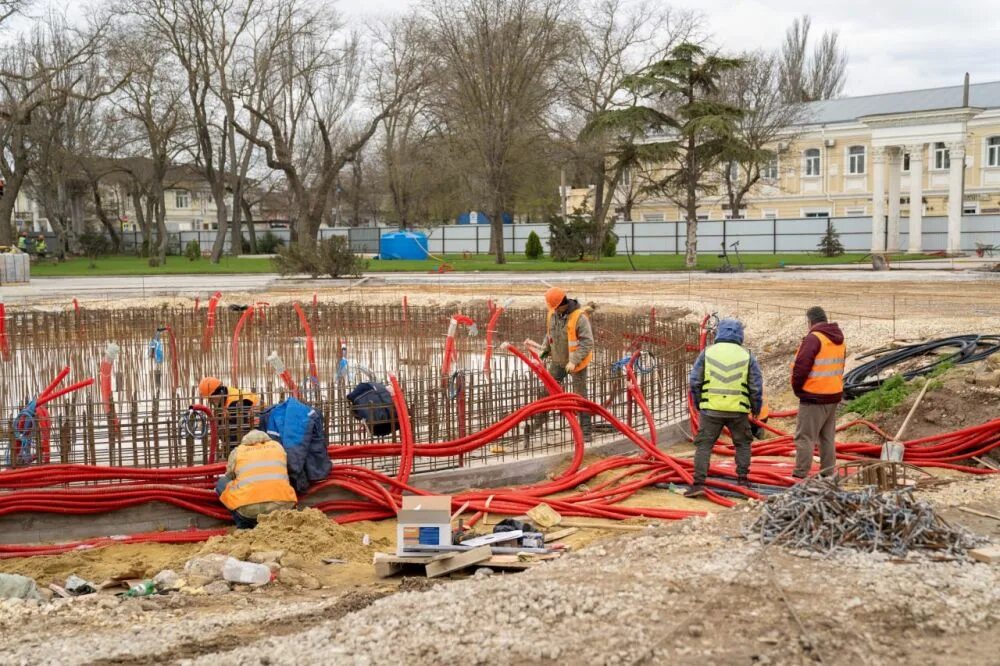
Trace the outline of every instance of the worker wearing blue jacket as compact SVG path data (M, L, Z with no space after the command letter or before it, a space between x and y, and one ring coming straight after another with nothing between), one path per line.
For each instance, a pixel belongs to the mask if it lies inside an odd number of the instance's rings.
M734 444L738 483L749 488L752 435L749 417L760 413L763 400L763 382L761 370L755 356L743 347L744 331L742 323L734 319L724 319L719 323L714 344L703 350L696 360L689 377L690 390L695 405L700 411L700 425L694 444L696 448L693 485L684 496L695 497L705 494L705 481L708 473L712 449L725 427L729 429Z

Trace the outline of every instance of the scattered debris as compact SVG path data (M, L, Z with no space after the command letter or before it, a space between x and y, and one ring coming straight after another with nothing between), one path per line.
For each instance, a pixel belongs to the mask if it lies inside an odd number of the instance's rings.
M872 486L856 490L843 489L837 482L814 477L768 499L762 506L760 514L748 530L758 534L765 544L777 543L793 548L825 553L838 548L847 548L872 552L883 551L902 558L913 550L937 550L950 557L963 558L967 550L981 544L982 540L960 527L953 527L937 515L929 503L914 499L911 488L882 493Z
M25 576L14 574L0 574L0 599L28 599L41 600L42 596L39 592L34 580Z

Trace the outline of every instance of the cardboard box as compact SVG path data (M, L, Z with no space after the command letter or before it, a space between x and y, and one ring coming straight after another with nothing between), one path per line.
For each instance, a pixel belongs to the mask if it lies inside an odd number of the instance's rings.
M406 548L416 548L420 546L442 546L451 545L452 539L450 520L452 500L451 496L402 496L402 507L397 516L397 555L403 556Z

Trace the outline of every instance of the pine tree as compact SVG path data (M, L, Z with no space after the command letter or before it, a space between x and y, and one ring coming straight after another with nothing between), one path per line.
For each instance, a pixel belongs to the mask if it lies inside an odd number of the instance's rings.
M818 244L818 248L822 255L826 257L835 257L844 254L845 250L839 238L839 234L835 229L831 221L828 220L826 232Z
M527 239L525 247L525 254L528 259L538 259L542 257L544 253L544 250L539 237L535 231L531 231Z

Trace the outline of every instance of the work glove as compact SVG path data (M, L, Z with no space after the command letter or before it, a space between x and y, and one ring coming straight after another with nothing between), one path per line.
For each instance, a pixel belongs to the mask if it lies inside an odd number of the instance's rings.
M566 364L565 369L568 375L573 373L576 366L572 363L570 362Z

